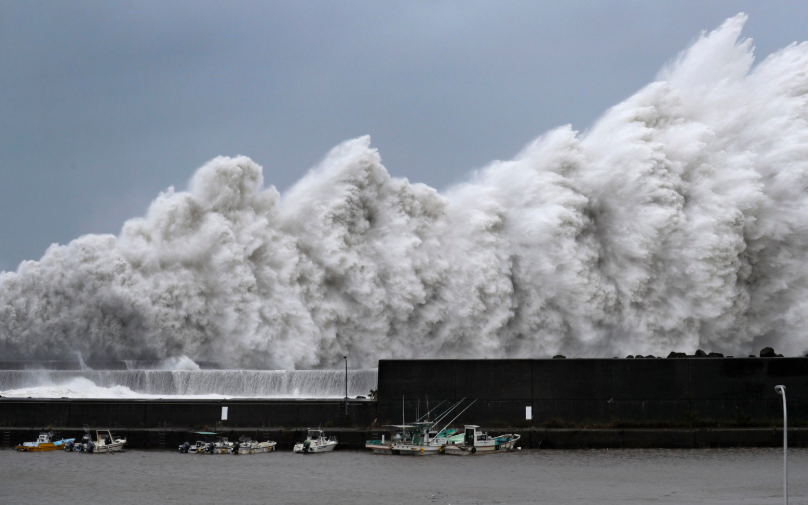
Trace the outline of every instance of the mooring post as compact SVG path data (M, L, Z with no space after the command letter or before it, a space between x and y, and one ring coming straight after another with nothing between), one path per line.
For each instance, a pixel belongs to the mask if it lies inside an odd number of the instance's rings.
M778 385L774 387L778 394L782 395L783 403L783 478L784 500L784 504L788 505L788 482L787 459L787 414L786 399L785 386Z
M345 364L345 416L348 416L348 377L347 360L347 356L344 356Z

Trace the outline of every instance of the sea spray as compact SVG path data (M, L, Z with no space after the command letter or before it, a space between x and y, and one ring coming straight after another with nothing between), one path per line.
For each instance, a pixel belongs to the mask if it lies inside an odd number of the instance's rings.
M16 272L0 273L0 354L23 357L57 357L77 348L89 359L162 359L180 356L244 367L337 368L348 354L351 367L374 367L378 358L472 358L572 356L605 357L707 349L747 355L765 343L792 355L808 348L808 135L808 44L792 44L754 66L752 41L739 38L747 17L738 15L699 39L661 72L658 80L611 109L584 135L564 126L540 136L513 160L493 163L444 193L389 175L367 137L344 142L284 195L264 184L262 169L247 157L215 158L196 172L187 191L168 190L157 197L144 217L127 221L119 235L89 235L49 248L40 260L23 262Z

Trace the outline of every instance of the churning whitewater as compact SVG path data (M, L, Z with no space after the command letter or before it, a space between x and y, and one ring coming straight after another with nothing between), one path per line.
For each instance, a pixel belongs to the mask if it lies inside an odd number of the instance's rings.
M19 357L59 357L79 351L87 358L156 359L182 355L241 367L312 368L337 366L347 352L354 367L374 367L378 358L498 357L546 357L558 353L589 358L703 349L746 354L765 343L793 356L808 348L808 43L789 45L753 67L753 43L739 37L747 17L738 15L699 39L658 75L658 79L610 110L584 135L563 126L538 138L512 161L497 161L445 193L389 175L367 136L334 147L321 164L283 195L264 184L261 168L247 157L217 157L195 172L187 192L165 191L151 205L145 217L129 220L118 235L85 235L66 245L52 245L40 260L23 262L16 272L0 272L0 354Z

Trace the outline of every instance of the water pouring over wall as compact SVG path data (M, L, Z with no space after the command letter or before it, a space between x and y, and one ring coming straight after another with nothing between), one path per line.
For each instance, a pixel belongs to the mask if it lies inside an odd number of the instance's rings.
M345 394L345 371L325 370L291 371L240 370L49 370L0 370L0 395L20 397L47 397L67 395L78 397L169 397L206 396L266 398L342 398ZM371 390L377 388L377 370L349 370L348 375L348 393L350 397L367 396Z

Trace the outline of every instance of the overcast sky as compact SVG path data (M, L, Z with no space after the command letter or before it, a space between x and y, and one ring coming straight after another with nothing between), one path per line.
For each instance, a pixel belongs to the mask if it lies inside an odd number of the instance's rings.
M370 133L390 174L444 189L493 160L512 158L526 143L548 129L565 124L584 131L603 112L652 80L660 68L702 32L743 10L750 16L744 35L754 39L759 59L790 42L808 40L808 3L716 1L460 2L170 2L0 1L0 270L14 270L22 259L38 259L52 242L65 243L85 233L116 233L127 218L143 214L152 198L171 185L183 190L195 169L216 155L247 155L263 166L266 183L284 191L342 140Z

